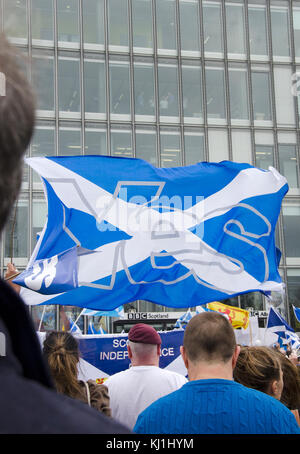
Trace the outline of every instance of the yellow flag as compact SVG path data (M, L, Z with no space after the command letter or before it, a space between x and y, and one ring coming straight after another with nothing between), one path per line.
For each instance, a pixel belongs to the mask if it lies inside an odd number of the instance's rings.
M229 320L235 330L237 328L242 328L246 329L248 327L249 321L249 311L235 307L223 304L224 303L216 302L211 302L213 303L208 303L207 306L210 310L212 310L223 313L228 315Z

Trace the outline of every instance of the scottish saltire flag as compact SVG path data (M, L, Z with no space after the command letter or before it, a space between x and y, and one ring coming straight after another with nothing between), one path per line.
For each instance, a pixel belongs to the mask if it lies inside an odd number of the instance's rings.
M294 330L286 321L281 315L281 314L272 307L270 307L270 308L267 321L266 329L278 335L281 340L284 344L288 344L287 336L294 333Z
M291 332L287 331L285 334L285 338L287 341L287 343L290 343L292 349L298 350L300 347L300 341L299 337L295 332Z
M185 327L188 322L190 321L193 316L189 308L188 311L178 318L174 326L174 328L181 328Z
M295 316L298 322L300 322L300 308L296 307L293 305L292 305L294 313Z
M84 309L81 314L81 315L90 316L104 316L115 317L124 318L125 315L123 306L121 306L111 311L100 311L88 309Z
M21 274L17 282L24 287L20 295L29 304L57 304L77 306L90 309L110 311L126 303L140 299L175 308L191 307L253 291L281 291L283 286L278 270L278 251L275 246L275 229L283 197L288 189L287 180L272 167L267 171L243 164L226 161L219 163L200 163L191 166L174 168L157 168L140 159L99 156L78 156L70 157L28 158L27 162L42 178L48 205L48 218L32 256L25 275ZM59 268L61 255L73 249L77 254L70 269L77 269L77 280L65 279ZM41 261L52 261L51 274ZM38 274L40 289L34 282ZM45 286L48 294L40 293ZM39 262L39 269L34 268Z
M108 334L103 329L101 325L100 326L99 330L97 330L92 322L93 321L90 321L88 327L88 334Z
M72 333L75 333L81 335L82 333L82 332L78 325L74 322L73 321L70 317L69 319L70 325L70 327L68 331Z

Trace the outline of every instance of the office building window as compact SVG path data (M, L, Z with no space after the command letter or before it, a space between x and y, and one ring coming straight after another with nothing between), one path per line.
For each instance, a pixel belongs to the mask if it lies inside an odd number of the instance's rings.
M32 39L40 41L54 41L54 17L53 0L32 0Z
M59 57L58 62L58 96L59 110L61 115L65 113L68 115L73 114L80 113L81 106L80 97L80 65L79 58L67 57Z
M279 161L279 167L280 173L286 177L289 185L289 189L299 188L299 185L297 168L299 168L297 164L297 155L296 144L290 144L278 143Z
M255 147L256 167L266 170L268 170L270 166L274 167L274 149L273 145L256 145Z
M132 10L133 42L133 46L138 49L140 48L148 51L153 49L153 43L152 20L152 0L132 0Z
M226 8L226 20L227 42L227 48L230 58L238 58L240 57L245 58L246 54L245 23L245 19L244 4L235 3L229 3L227 2L225 6Z
M42 231L47 219L47 204L44 198L39 199L35 198L37 199L33 199L32 208L32 241L31 248L33 252L33 250L37 242L38 238Z
M122 127L117 127L113 126L115 127L111 130L111 155L119 157L133 157L132 140L131 130L126 129Z
M233 161L237 162L246 163L252 164L252 147L251 134L249 130L239 129L233 130L231 131L232 151L233 157Z
M300 269L287 269L287 276L288 292L289 304L299 308L300 306ZM296 330L299 331L299 328Z
M134 86L135 108L135 115L152 116L154 121L155 111L155 102L154 79L154 66L152 60L141 59L134 62Z
M247 67L244 65L237 65L231 64L229 67L229 82L230 104L230 110L231 120L249 120L248 82L248 78Z
M58 154L61 156L77 155L81 155L82 148L81 137L81 129L78 127L71 127L68 125L59 127L59 147Z
M268 56L269 52L268 51L267 25L266 7L259 5L249 5L248 11L249 23L249 28L250 50L251 56L254 56L255 58Z
M54 83L55 75L54 62L54 58L53 53L49 52L45 54L34 53L32 59L32 78L35 89L37 100L37 109L50 112L54 116L55 103L54 105L55 94Z
M129 38L128 15L128 2L123 0L110 0L107 2L108 10L108 26L109 46L123 47L128 48L129 44Z
M202 91L202 74L200 65L197 66L193 63L185 62L182 66L182 92L183 114L185 121L194 123L198 123L203 121L203 114Z
M178 90L178 74L177 65L168 64L160 63L158 67L159 98L159 105L160 117L175 117L173 120L179 119Z
M268 70L263 70L259 68L252 68L252 96L254 120L258 123L266 121L270 122L272 119L271 98L270 87L270 76Z
M110 106L112 117L123 116L127 115L127 119L130 119L131 112L130 95L130 70L128 61L110 61Z
M282 207L283 219L283 228L285 244L286 261L288 265L293 264L295 259L297 260L297 264L300 264L300 238L299 234L300 216L300 206L299 202L285 202ZM292 258L292 260L289 259Z
M143 159L153 165L157 166L156 142L157 142L156 131L154 128L146 128L141 126L136 128L136 134L135 138L136 144L136 158Z
M85 58L84 63L84 87L85 111L89 116L97 118L97 116L103 117L106 112L106 75L105 62L88 58Z
M204 135L203 131L197 131L189 128L185 128L184 133L184 139L185 161L185 165L190 165L195 164L199 162L205 161L205 148Z
M208 134L209 159L210 162L220 162L224 160L228 160L228 134L227 130L219 129L208 129Z
M5 257L6 257L13 261L14 258L28 257L29 250L28 243L29 219L29 203L27 199L20 198L17 203L13 208L10 215L8 222L5 229Z
M180 26L181 48L181 52L188 54L192 52L199 56L200 53L200 44L199 31L200 27L199 16L198 1L194 0L182 0L179 2L180 14Z
M57 19L58 37L58 41L66 44L69 43L75 43L78 45L80 41L79 24L79 4L78 0L57 0Z
M295 125L295 110L294 97L291 88L292 74L292 70L290 66L281 66L277 65L279 66L274 66L274 80L275 98L276 116L277 124L281 126L290 125L292 126Z
M95 45L104 45L104 0L90 0L83 2L82 14L83 26L83 37L84 45L90 44Z
M7 35L17 41L22 42L28 38L27 21L27 0L3 0L3 8L4 26L4 30Z
M48 125L37 124L34 133L31 143L31 157L55 156L55 130L54 126ZM32 175L33 185L34 189L38 189L42 187L40 176L32 169Z
M293 28L294 40L295 54L296 58L300 58L300 2L297 2L297 7L293 7Z
M220 2L203 2L203 15L204 37L204 47L206 53L219 54L223 54L222 21L222 10Z
M161 128L160 135L160 145L161 163L161 167L177 167L181 165L181 152L180 133L177 128Z
M205 70L206 76L206 91L207 113L209 123L217 122L221 119L223 124L226 118L225 97L225 88L224 71L224 67L219 66L207 65Z
M85 130L85 155L107 155L107 145L106 130L100 128L96 126L87 124Z
M273 55L277 57L290 57L290 46L289 23L289 16L288 7L279 7L271 6L271 19L272 41L272 47Z
M156 0L156 14L157 36L157 45L159 53L175 53L177 49L176 34L176 24L177 20L176 15L176 0Z

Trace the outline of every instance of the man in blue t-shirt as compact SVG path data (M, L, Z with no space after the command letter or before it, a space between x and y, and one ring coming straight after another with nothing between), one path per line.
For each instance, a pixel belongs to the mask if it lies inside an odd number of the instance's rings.
M134 433L147 434L300 434L300 430L294 416L289 409L273 397L259 391L245 387L233 380L233 371L241 348L236 345L235 335L232 327L228 320L221 314L210 312L205 312L193 317L186 328L181 353L188 372L189 380L182 388L159 399L152 404L139 415L134 429Z

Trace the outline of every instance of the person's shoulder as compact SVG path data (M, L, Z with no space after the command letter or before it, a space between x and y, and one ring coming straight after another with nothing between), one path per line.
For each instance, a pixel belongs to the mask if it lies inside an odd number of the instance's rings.
M188 381L186 377L184 375L174 371L171 371L167 369L160 369L160 373L165 376L173 379L179 382L185 383Z
M105 380L104 384L107 386L108 386L118 381L124 379L129 373L130 375L130 369L126 369L126 370L121 371L111 375Z

